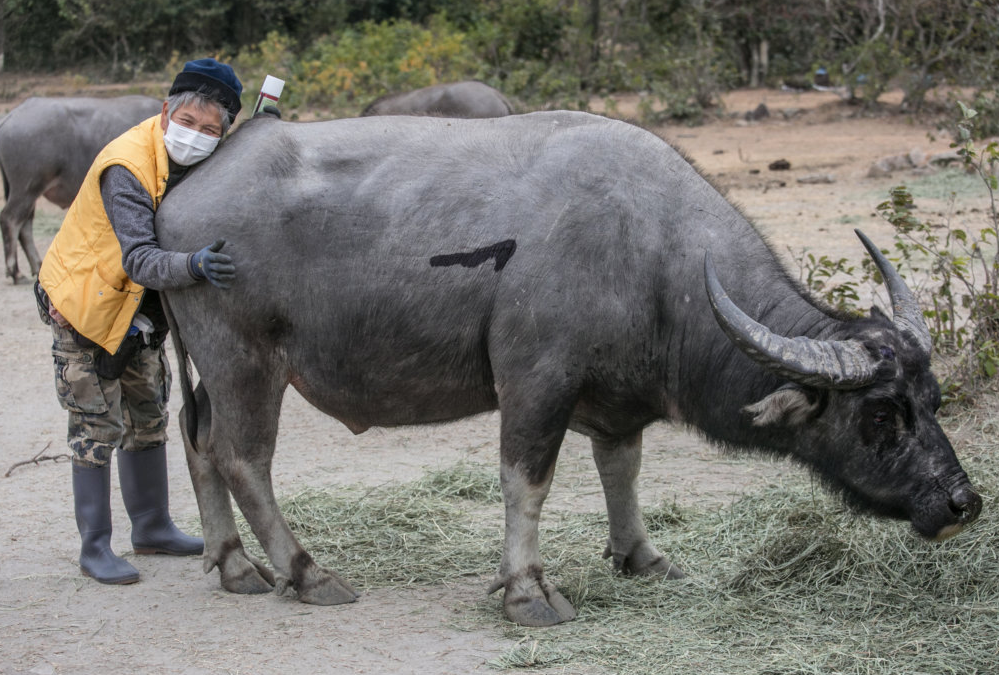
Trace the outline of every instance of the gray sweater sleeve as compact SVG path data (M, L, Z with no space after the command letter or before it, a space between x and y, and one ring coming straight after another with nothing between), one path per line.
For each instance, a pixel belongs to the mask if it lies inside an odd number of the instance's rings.
M101 174L101 192L103 205L122 250L122 266L129 278L143 286L155 290L169 290L181 288L196 283L200 280L192 276L189 266L190 253L165 251L161 249L155 235L154 226L155 213L151 197L138 180L128 169L120 165L112 165Z

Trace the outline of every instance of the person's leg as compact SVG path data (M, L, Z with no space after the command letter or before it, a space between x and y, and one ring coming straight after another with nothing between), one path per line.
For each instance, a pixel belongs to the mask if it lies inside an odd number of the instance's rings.
M140 574L129 562L114 554L110 545L112 526L110 502L110 457L121 440L123 425L118 381L100 378L93 369L97 347L79 347L70 332L53 325L53 355L57 396L61 405L69 414L67 440L73 455L72 475L75 515L81 538L80 566L84 574L107 584L125 584L137 582Z
M171 379L169 367L164 351L160 349L140 349L121 377L122 396L125 425L123 451L118 454L119 481L123 500L132 523L131 541L136 554L200 555L205 545L201 538L189 536L178 529L169 514L168 483L166 451L168 416L167 408Z

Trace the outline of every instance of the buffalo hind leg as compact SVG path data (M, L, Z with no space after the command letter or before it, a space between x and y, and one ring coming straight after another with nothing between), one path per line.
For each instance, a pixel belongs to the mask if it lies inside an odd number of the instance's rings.
M34 214L34 199L28 200L23 196L11 195L8 201L0 212L0 229L2 233L6 270L6 274L16 284L22 278L18 267L17 252L18 244L24 245L23 231L31 228ZM39 263L38 253L34 249L33 238L29 239L31 249L25 249L26 254L32 274L37 274Z
M240 509L265 551L275 571L276 588L280 593L290 587L296 590L299 601L319 605L332 605L355 601L359 594L334 572L318 566L297 540L281 514L273 490L270 473L277 433L282 390L267 391L267 386L248 387L223 388L229 394L220 401L212 401L211 446L215 464ZM246 378L262 384L268 380L262 372L258 378Z
M594 439L592 445L594 458L604 491L607 506L610 535L604 557L612 558L615 569L630 575L663 575L669 579L683 578L682 571L666 559L650 542L639 505L637 485L641 463L642 445L642 432L613 443Z
M505 527L504 548L499 574L488 592L504 589L504 611L510 620L525 626L548 626L571 620L576 616L576 611L545 576L539 548L539 521L543 504L549 492L559 450L568 423L569 407L562 401L555 401L553 405L545 405L546 401L534 400L511 401L501 393L501 483L505 508Z
M26 256L30 272L32 277L37 277L41 264L41 260L34 241L33 234L33 227L34 209L19 230L19 243Z
M236 526L231 504L230 494L221 476L210 458L209 440L211 423L211 411L209 399L203 387L200 383L195 391L198 437L196 450L190 441L185 408L181 412L180 423L188 465L200 513L205 546L204 553L204 572L208 573L217 566L220 571L222 587L231 592L242 594L270 593L275 584L274 575L265 564L246 552Z

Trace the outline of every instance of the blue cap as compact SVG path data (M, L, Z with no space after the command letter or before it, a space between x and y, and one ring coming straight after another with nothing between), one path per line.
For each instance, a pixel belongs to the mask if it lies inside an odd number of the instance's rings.
M234 120L241 108L240 96L242 92L242 85L231 66L222 63L212 58L204 58L186 62L182 71L176 77L169 92L169 96L186 91L196 91L223 105L228 112L230 123Z

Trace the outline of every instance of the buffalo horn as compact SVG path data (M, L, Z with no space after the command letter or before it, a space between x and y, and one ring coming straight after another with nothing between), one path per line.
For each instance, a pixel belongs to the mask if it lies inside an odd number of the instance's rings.
M711 306L718 322L729 338L745 353L758 363L791 381L807 386L838 389L861 388L875 379L877 362L860 342L854 340L830 341L801 337L788 338L776 334L744 313L728 296L717 277L711 254L707 251L704 262L705 282Z
M932 340L917 300L897 271L881 252L858 228L855 232L873 259L883 278L891 299L894 323L902 333L913 337L924 354L929 357L932 347Z

